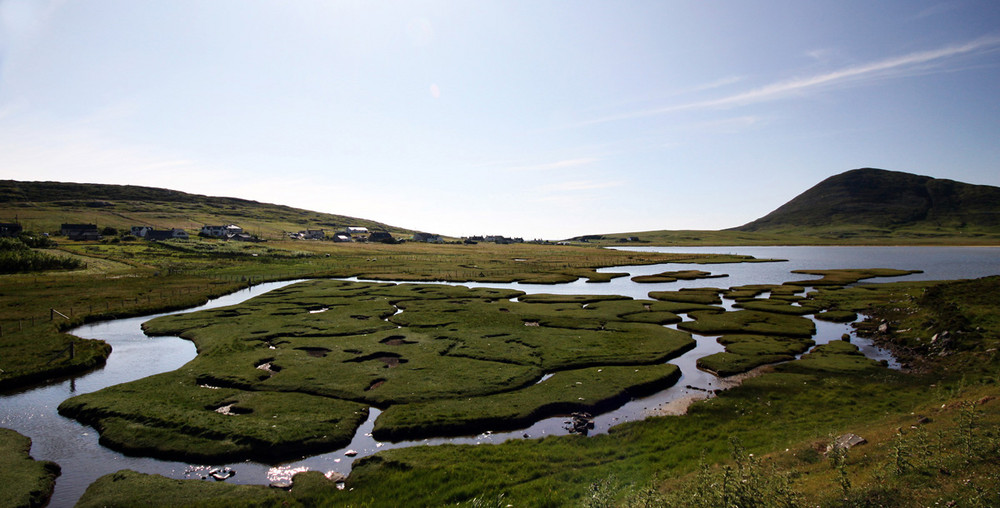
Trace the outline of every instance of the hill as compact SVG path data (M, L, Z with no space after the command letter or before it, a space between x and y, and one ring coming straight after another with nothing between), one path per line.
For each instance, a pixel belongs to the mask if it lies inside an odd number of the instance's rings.
M975 185L900 172L869 168L850 170L826 179L760 219L732 229L738 231L763 231L796 228L835 228L846 227L889 230L910 229L949 230L988 230L1000 227L1000 187Z
M93 223L102 228L108 226L120 229L132 226L146 225L158 228L181 228L193 232L208 224L237 224L247 231L265 238L277 238L283 236L284 232L323 228L329 231L340 230L349 226L362 226L374 230L384 230L393 233L410 234L414 231L360 218L317 212L280 205L235 198L206 196L165 189L139 186L0 180L0 222L13 222L16 218L26 229L45 232L58 231L61 223Z
M839 174L824 180L763 217L744 225L719 231L652 231L579 237L600 243L624 243L631 237L645 243L664 245L764 245L787 244L953 244L968 245L1000 243L1000 187L977 185L901 172L870 168L861 168Z

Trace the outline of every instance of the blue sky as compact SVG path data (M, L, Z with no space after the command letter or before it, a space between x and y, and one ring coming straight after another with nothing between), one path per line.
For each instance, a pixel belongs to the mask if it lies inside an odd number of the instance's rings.
M550 1L366 1L0 0L0 178L146 185L211 195L232 196L378 220L394 225L450 235L494 234L555 239L583 234L668 229L721 229L758 218L825 178L857 167L877 167L1000 187L1000 5L993 1Z

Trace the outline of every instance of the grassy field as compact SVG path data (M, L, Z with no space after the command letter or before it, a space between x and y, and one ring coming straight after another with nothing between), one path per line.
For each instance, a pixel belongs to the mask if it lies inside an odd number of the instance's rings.
M359 277L379 279L558 283L584 278L594 282L606 281L621 274L596 272L596 268L623 265L714 260L717 256L618 252L592 248L521 244L517 245L405 244L395 245L306 241L277 241L260 244L196 239L185 241L155 242L65 242L48 252L80 260L86 267L81 269L0 275L0 389L35 383L50 377L82 371L101 365L108 352L105 345L82 342L60 332L80 323L190 307L247 285L267 281L325 277ZM71 343L75 349L73 359L68 358Z
M130 505L154 492L169 493L169 504L214 504L223 495L239 506L256 495L262 504L429 505L498 501L549 506L580 505L602 498L622 504L665 498L679 507L693 503L678 496L725 472L749 467L746 453L765 454L784 475L808 469L810 477L795 476L792 491L813 504L837 505L844 494L827 459L811 451L843 431L866 432L874 451L868 459L849 453L845 463L855 496L876 496L874 475L886 467L897 438L889 431L923 410L946 432L961 425L963 407L975 401L977 432L967 438L986 451L998 411L985 397L995 396L997 319L995 280L972 286L919 283L844 286L865 274L828 272L829 285L805 298L797 285L657 292L650 301L579 295L537 295L510 302L517 293L409 285L308 282L243 306L165 319L148 325L151 333L181 333L198 344L200 358L184 369L70 400L63 409L100 429L103 442L127 452L199 459L254 456L266 460L342 446L372 405L386 409L378 431L386 436L420 436L438 421L443 429L477 429L492 416L511 422L575 408L587 409L673 382L674 373L654 365L684 349L687 341L658 325L679 321L678 313L698 311L685 326L697 333L724 335L728 355L699 364L706 369L735 372L783 358L807 344L812 331L797 314L825 310L841 317L859 312L875 317L861 328L890 344L916 373L900 374L868 361L839 340L692 408L687 416L655 418L618 427L608 436L548 438L494 446L393 450L359 462L344 493L320 475L303 475L292 493L240 486L213 486L122 472L97 482L85 498L88 503ZM44 363L74 340L60 331L75 323L193 305L209 297L262 281L333 276L417 280L557 282L585 277L596 282L617 276L594 271L608 266L708 260L712 258L548 245L382 245L279 241L244 245L202 240L161 245L138 242L63 244L58 253L84 259L87 269L0 276L2 348L36 347L0 356ZM961 471L972 471L971 481L934 478L929 487L940 499L969 501L996 483L990 460L974 457ZM931 466L926 462L893 478L897 506L915 506L937 498L907 486ZM961 440L944 435L942 456L954 462ZM717 306L721 295L738 298L744 310L725 312ZM449 368L436 377L418 369L438 362L443 359ZM335 364L351 374L332 381L323 367ZM56 374L34 366L35 379ZM425 383L420 391L403 389L415 380ZM86 345L76 345L76 357L82 361ZM587 380L606 377L600 389ZM548 372L556 374L539 385L533 384ZM0 383L11 380L6 364ZM461 396L475 404L453 404Z
M786 506L921 506L954 502L961 506L990 506L996 504L1000 473L995 462L1000 406L992 399L1000 394L998 299L1000 277L956 283L899 283L823 289L811 295L824 307L863 311L872 316L868 329L887 346L908 349L921 368L912 372L895 372L863 357L850 342L836 341L695 405L683 416L652 418L615 427L609 434L587 438L571 436L509 442L501 445L418 447L385 451L357 463L344 491L320 480L277 497L284 504L366 506L506 503L537 506L718 506L718 500L794 500ZM85 497L90 504L114 501L125 506L149 492L173 491L172 501L189 500L197 506L218 488L198 481L179 482L153 476L119 473L96 482ZM863 436L869 444L830 456L823 453L832 438L849 432ZM733 347L761 348L765 340L726 339ZM532 305L572 305L552 296ZM591 304L622 306L614 299ZM928 341L947 332L951 340ZM242 496L259 489L240 486Z

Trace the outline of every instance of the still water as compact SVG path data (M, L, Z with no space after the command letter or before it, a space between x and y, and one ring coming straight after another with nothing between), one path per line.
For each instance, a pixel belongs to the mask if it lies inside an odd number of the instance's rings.
M114 349L104 368L85 375L54 381L46 386L0 396L0 426L13 429L33 439L32 457L57 462L62 468L51 506L71 506L96 478L124 468L176 478L201 478L211 466L231 466L238 474L227 481L238 483L268 483L307 469L348 474L353 460L389 448L447 443L481 444L502 442L509 439L567 433L563 418L549 418L513 432L489 432L475 436L394 443L375 442L369 434L380 411L372 407L370 416L347 448L279 465L245 462L229 464L194 464L126 456L100 446L94 429L58 415L55 408L66 398L162 372L174 370L196 356L193 343L174 337L146 337L140 330L141 323L156 316L144 316L87 325L71 331L80 337L106 340ZM759 258L786 260L781 262L704 265L678 264L616 267L601 271L626 272L631 276L653 274L668 270L698 269L728 276L724 278L657 284L638 284L623 276L608 283L577 282L555 285L499 284L464 283L471 287L507 287L530 293L580 294L618 294L645 299L650 291L673 290L688 287L729 287L748 284L769 284L817 278L813 276L792 274L791 270L839 268L891 268L920 270L924 272L899 278L871 280L877 282L893 280L938 280L972 278L1000 274L1000 248L980 247L637 247L630 250L694 253L746 254ZM694 336L698 343L694 349L670 361L681 368L682 377L674 386L651 396L634 400L617 409L595 417L595 433L604 433L615 424L646 417L680 399L705 396L706 391L727 386L727 381L695 368L697 358L722 350L713 337ZM267 283L217 299L195 310L232 305L293 282ZM826 343L852 331L848 325L817 322L816 343ZM870 357L892 361L886 353L857 337L851 339ZM346 457L346 450L358 451L358 457Z

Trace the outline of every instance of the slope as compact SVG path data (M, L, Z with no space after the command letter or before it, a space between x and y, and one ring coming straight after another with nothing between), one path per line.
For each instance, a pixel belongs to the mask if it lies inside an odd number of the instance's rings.
M763 231L796 228L832 228L851 227L865 229L871 228L892 230L905 229L988 230L1000 227L1000 188L982 185L975 185L900 172L869 168L850 170L826 179L760 219L732 229L738 231Z
M102 228L108 226L121 229L133 226L146 225L158 228L181 228L192 232L207 224L238 224L247 231L265 238L278 238L286 231L323 228L329 231L342 229L348 226L363 226L370 229L408 234L414 231L370 220L340 215L317 212L285 206L235 198L206 196L165 189L138 186L2 180L0 184L0 222L18 221L27 229L44 232L58 231L61 223L93 223Z
M741 226L717 231L684 230L678 231L665 230L585 236L572 239L601 244L703 245L890 245L997 245L1000 241L1000 187L977 185L901 172L870 168L860 168L829 177L763 217Z

